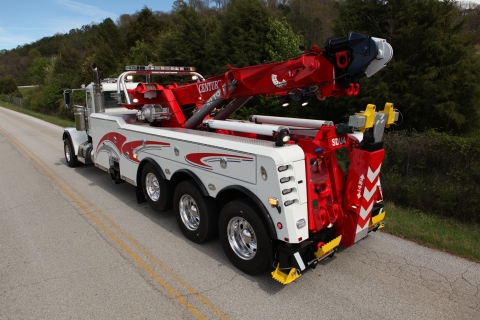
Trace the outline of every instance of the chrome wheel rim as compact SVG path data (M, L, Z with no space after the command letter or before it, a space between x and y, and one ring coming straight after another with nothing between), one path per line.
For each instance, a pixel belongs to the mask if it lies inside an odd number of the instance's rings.
M68 144L69 143L65 144L65 157L68 163L69 161L70 163L71 158L70 149Z
M237 256L244 260L251 260L256 255L257 249L257 241L255 233L252 226L244 218L238 217L233 217L229 222L227 226L228 239L231 247Z
M160 197L160 191L159 182L156 176L152 173L148 173L146 176L146 190L148 195L150 199L154 201L158 201Z
M184 225L185 225L188 230L195 231L199 227L200 223L200 215L197 204L193 198L190 195L186 194L180 198L179 202L179 206L180 216Z

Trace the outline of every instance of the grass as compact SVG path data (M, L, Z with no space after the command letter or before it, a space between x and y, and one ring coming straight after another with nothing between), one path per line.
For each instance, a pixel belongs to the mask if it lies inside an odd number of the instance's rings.
M30 88L19 88L20 93L22 94L23 98L26 98L30 96L30 94L37 88L32 87Z
M418 210L409 208L399 207L389 202L385 208L387 213L385 218L386 226L382 231L417 243L432 248L462 257L473 261L480 262L480 224L465 224L449 219L444 218L431 214L427 214ZM74 126L74 122L54 116L50 116L40 113L5 102L0 102L0 106L35 117L43 120L63 127Z
M475 223L469 224L461 223L455 220L445 218L435 215L425 213L415 209L399 207L389 202L385 209L387 213L385 218L386 226L381 230L394 235L406 239L411 240L419 244L478 262L480 262L480 225Z
M65 119L55 116L46 115L42 113L36 112L26 108L17 106L17 105L11 103L0 101L0 106L8 109L23 113L56 125L63 127L68 127L75 126L75 125L74 121L67 119Z

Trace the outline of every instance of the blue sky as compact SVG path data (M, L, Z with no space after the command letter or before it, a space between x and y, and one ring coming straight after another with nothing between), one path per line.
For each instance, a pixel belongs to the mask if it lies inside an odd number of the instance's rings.
M15 1L7 0L0 0L0 50L5 49L11 49L24 44L31 43L47 36L52 36L57 33L66 33L75 28L79 28L84 25L92 23L99 23L109 17L115 22L120 15L125 14L132 14L146 6L155 11L163 11L167 12L171 11L174 0L145 0L141 1L121 0L103 0L99 1L87 0L19 0Z

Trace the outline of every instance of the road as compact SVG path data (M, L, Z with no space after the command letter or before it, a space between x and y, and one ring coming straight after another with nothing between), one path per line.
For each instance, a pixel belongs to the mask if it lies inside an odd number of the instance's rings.
M198 246L184 238L177 226L172 212L156 213L145 204L136 204L134 187L126 183L115 185L106 173L92 166L83 166L73 169L68 167L63 157L62 128L0 107L0 319L65 319L69 318L118 319L393 319L480 319L480 265L379 232L347 249L341 249L333 258L306 272L292 284L284 286L273 280L268 273L258 276L248 276L233 267L224 254L218 238Z

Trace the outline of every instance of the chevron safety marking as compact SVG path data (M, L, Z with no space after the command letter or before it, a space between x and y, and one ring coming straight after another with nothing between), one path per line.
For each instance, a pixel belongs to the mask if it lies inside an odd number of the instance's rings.
M363 197L367 202L369 202L373 195L376 191L377 187L377 184L375 184L371 190L370 192L367 187L364 188Z
M362 206L360 212L360 217L364 220L366 219L368 215L371 211L373 207L373 203L372 201L367 209L364 209Z
M367 177L371 183L372 182L378 177L378 176L380 172L381 167L381 163L378 168L377 168L374 173L369 166L368 170Z
M355 242L357 242L368 234L368 222L369 222L374 203L374 195L377 190L378 186L378 180L381 167L381 163L375 171L369 166L368 168L367 175L368 181L365 183L364 188L362 195L359 217L357 221Z

